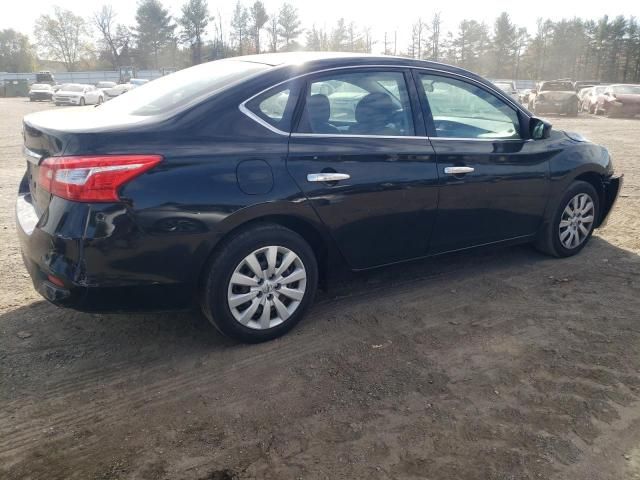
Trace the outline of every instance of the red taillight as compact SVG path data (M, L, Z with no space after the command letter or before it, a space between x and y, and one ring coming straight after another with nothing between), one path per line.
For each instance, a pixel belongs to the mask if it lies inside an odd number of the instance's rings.
M122 185L157 165L163 158L157 155L114 155L112 156L85 156L51 157L44 160L39 168L39 186L47 190L52 194L69 200L87 202L104 202L119 201L118 190Z

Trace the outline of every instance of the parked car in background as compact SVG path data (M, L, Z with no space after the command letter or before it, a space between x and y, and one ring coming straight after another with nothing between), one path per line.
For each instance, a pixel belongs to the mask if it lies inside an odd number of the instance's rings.
M601 82L593 80L585 80L583 81L577 81L573 82L574 89L577 93L578 92L584 88L587 88L595 86L601 85Z
M607 116L627 116L631 117L640 114L640 85L620 84L614 84L606 87L603 93L598 99L595 109L595 114L603 114Z
M519 91L518 100L520 104L528 108L529 104L529 96L531 92L531 89L524 89Z
M110 81L101 81L96 84L95 87L100 90L104 92L104 91L112 88L116 86L117 84L116 82Z
M542 251L559 258L578 254L607 216L621 187L607 149L574 134L552 129L550 124L532 115L493 83L461 68L420 60L384 56L306 52L256 55L215 61L176 72L93 109L82 109L73 115L51 110L30 114L24 118L24 143L27 169L17 197L17 226L23 257L36 289L56 305L91 311L184 308L198 304L207 318L223 333L249 343L273 339L293 328L313 302L318 285L326 285L343 269L362 270L489 244L533 243ZM343 115L332 117L335 101L341 102Z
M139 86L143 85L149 82L149 80L147 79L140 79L132 78L131 80L130 78L129 84L136 86L136 87Z
M494 80L493 82L494 84L517 102L519 102L519 95L516 86L515 82L508 80Z
M603 95L606 88L606 86L595 86L588 89L581 99L581 106L580 111L587 112L593 114L595 113L595 109L598 101L598 98Z
M557 80L555 81L541 81L529 95L529 109L536 114L554 113L559 114L565 114L569 116L577 116L579 104L579 100L571 81Z
M578 93L577 94L579 102L579 106L578 110L582 112L582 102L584 98L593 87L585 87L576 92Z
M31 102L38 101L51 101L54 92L52 86L48 84L40 84L36 83L31 86L29 92L29 98Z
M36 76L36 84L44 84L55 85L56 81L53 75L50 71L41 71L36 73L35 78Z
M102 91L91 85L77 84L64 84L53 96L53 100L56 105L77 105L81 106L91 104L101 104L104 100L104 95Z
M125 84L120 84L115 86L111 88L105 89L103 90L105 98L105 101L115 98L135 88L135 86L126 82Z

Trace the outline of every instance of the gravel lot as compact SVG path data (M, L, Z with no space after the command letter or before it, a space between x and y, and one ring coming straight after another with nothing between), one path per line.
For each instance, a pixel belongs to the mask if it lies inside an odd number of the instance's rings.
M91 315L56 309L36 295L21 261L15 233L13 202L25 163L21 154L21 117L28 112L52 107L17 99L0 99L0 404L0 479L229 479L233 478L378 479L426 478L435 480L542 479L616 480L640 478L640 193L639 174L640 121L583 116L576 119L551 118L556 127L574 130L610 148L618 171L626 173L625 186L609 223L579 256L563 260L550 259L525 247L468 252L356 276L318 299L310 315L286 338L256 346L239 345L223 338L197 314Z

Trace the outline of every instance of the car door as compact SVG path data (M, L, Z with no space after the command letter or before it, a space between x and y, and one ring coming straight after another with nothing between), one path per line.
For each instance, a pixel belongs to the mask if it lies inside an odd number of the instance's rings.
M287 168L330 232L348 263L353 269L362 269L426 255L437 207L437 173L434 152L426 137L416 91L408 70L388 68L336 69L308 77L301 98L298 124L290 138Z
M540 226L547 201L549 188L549 158L552 154L547 146L527 138L520 126L520 118L516 108L478 82L461 76L420 70L415 70L415 79L419 94L424 106L428 132L436 154L438 172L440 176L439 207L429 253L438 253L534 235Z

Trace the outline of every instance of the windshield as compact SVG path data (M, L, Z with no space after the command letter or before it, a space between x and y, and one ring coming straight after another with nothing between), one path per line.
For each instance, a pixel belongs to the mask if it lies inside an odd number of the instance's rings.
M613 93L620 94L640 94L640 86L634 85L618 85L620 86L616 86L612 87L612 89Z
M96 86L98 88L111 88L115 86L117 84L114 82L98 82Z
M574 91L572 84L567 82L544 82L541 87L540 91Z
M596 94L600 94L604 92L606 88L607 87L601 86L603 87L595 87L595 92Z
M85 87L81 85L71 85L67 84L69 85L65 85L60 89L64 91L75 92L81 92L83 91Z
M34 90L46 90L51 89L51 86L47 84L33 84L31 88Z
M150 116L166 112L188 103L198 98L209 95L240 80L270 68L269 65L233 60L219 60L188 68L147 83L128 92L126 96L117 98L105 104L101 108L109 112L140 116Z

